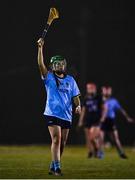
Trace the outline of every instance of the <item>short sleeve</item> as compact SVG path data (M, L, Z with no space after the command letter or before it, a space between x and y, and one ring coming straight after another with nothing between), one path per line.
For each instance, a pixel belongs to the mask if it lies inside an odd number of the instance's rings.
M120 104L116 99L115 102L115 106L116 110L120 110L122 108Z
M47 75L45 76L41 75L41 79L43 80L45 84L51 79L52 75L52 73L48 71Z
M72 92L72 97L75 97L80 95L80 91L76 82L73 77L73 81Z

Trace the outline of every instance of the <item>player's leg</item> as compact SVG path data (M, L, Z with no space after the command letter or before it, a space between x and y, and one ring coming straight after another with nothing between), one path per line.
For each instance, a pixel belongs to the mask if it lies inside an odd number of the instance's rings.
M89 130L89 138L91 146L92 147L91 152L95 155L97 150L95 146L95 134L94 130L95 132L95 128L93 125Z
M65 147L68 137L69 131L69 129L62 129L61 132L61 142L60 153L61 157L64 150L64 146Z
M94 133L93 131L93 136L92 140L93 138L93 142L95 149L95 157L100 158L98 159L102 159L104 156L104 154L102 146L102 141L104 140L101 140L105 137L103 137L104 135L105 134L101 133L101 130L99 126L95 126L93 129Z
M104 151L104 145L105 131L101 129L100 130L99 143L100 148L103 153Z
M90 128L84 128L85 138L86 142L86 146L88 149L88 158L91 158L93 155L94 151L94 147L92 143L91 142L90 136L91 136L90 132Z
M90 130L89 134L90 132L90 140L91 144L93 144L95 156L97 156L98 151L100 150L99 141L100 132L100 128L96 126L93 126Z
M103 159L104 155L103 146L102 147L103 143L104 139L103 141L104 137L104 133L102 132L100 127L98 126L96 126L95 129L95 137L96 141L95 139L95 144L97 151L96 157L100 159Z
M102 123L100 128L100 132L99 143L101 151L103 154L104 156L104 148L105 136L108 131L108 125L106 121Z
M61 127L56 125L51 125L53 126L48 126L49 131L51 138L52 141L51 148L52 161L50 167L50 175L52 171L53 174L54 173L60 170L61 166L60 168L60 153L61 137Z
M113 137L114 141L115 144L118 152L121 158L122 158L126 159L127 157L124 152L119 138L118 130L116 129L111 132L111 136Z

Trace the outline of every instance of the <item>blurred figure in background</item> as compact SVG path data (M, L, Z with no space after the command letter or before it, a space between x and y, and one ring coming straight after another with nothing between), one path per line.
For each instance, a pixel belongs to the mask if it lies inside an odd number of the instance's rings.
M112 97L112 87L108 86L104 87L102 87L102 96L104 103L104 105L106 109L106 118L102 121L100 122L102 123L101 128L101 137L103 142L102 143L103 145L105 133L108 133L110 137L113 141L114 142L116 147L118 151L119 156L124 159L128 158L127 157L123 150L119 137L119 136L116 124L116 112L119 111L122 113L127 120L129 122L133 122L133 121L129 116L126 111L122 108L120 104L116 98Z
M103 122L104 118L102 115L103 114L102 112L103 108L102 97L97 94L97 88L95 84L90 82L86 84L86 96L85 96L82 108L82 110L78 124L78 127L80 127L84 126L85 137L86 139L86 143L88 150L88 158L90 158L94 156L100 158L104 157L103 156L102 151L100 151L100 145L99 141L100 133L100 120L102 119Z

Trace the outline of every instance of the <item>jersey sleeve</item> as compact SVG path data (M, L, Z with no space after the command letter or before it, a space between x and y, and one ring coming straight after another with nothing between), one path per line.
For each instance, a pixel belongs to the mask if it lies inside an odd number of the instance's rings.
M115 100L115 106L116 110L120 110L122 108L119 102L117 101L119 100Z
M47 71L49 72L47 74L44 78L44 76L41 76L41 78L44 82L46 85L50 79L51 81L52 76L52 72Z
M75 97L80 95L80 91L76 82L73 77L72 91L72 97Z

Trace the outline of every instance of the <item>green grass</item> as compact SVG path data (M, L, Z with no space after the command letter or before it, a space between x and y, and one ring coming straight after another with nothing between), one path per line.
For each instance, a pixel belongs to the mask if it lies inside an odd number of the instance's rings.
M109 178L135 178L135 152L129 148L125 148L129 158L128 160L123 160L119 158L115 150L116 149L112 149L106 150L105 158L102 160L94 159L86 159L86 148L81 146L70 146L66 148L62 160L62 168L64 176L58 178L65 178L70 179L77 178ZM57 178L59 177L49 176L48 173L48 167L50 160L50 151L49 146L38 146L0 146L0 178L15 178L21 179L25 178L30 179L30 178L34 179L38 179L40 178L44 179L51 178Z

